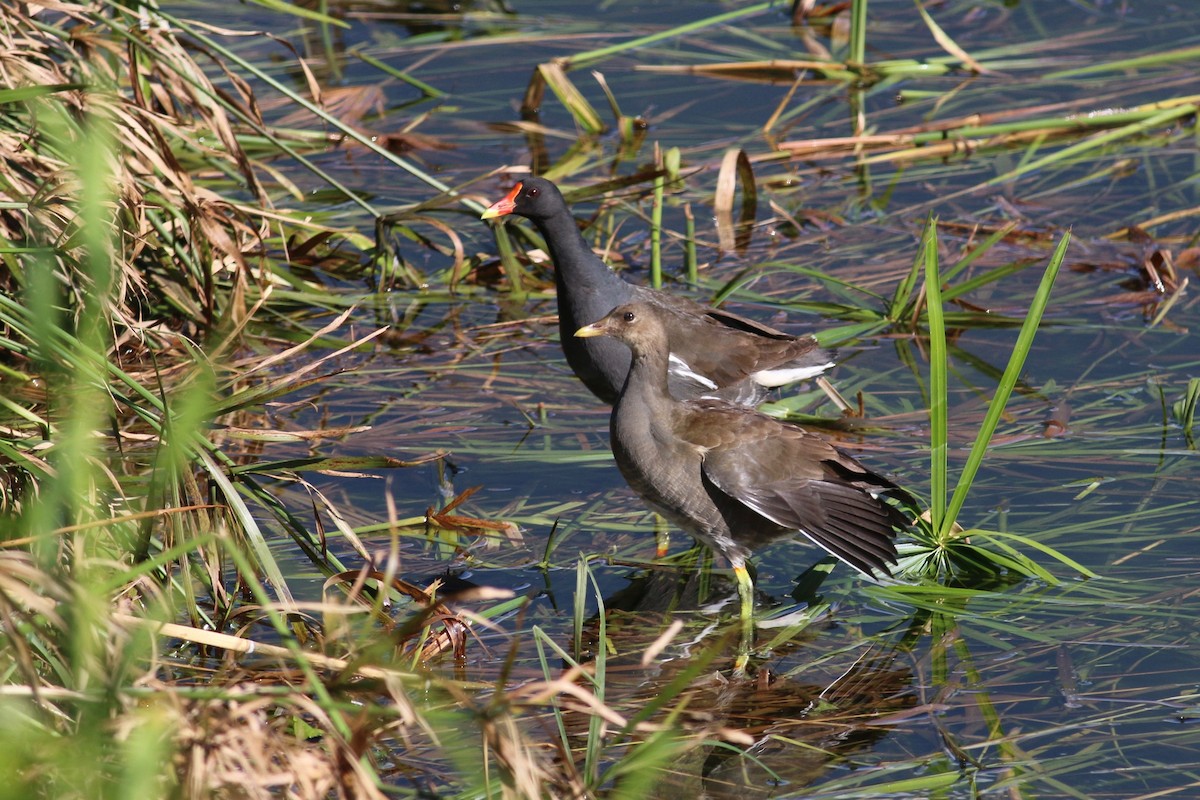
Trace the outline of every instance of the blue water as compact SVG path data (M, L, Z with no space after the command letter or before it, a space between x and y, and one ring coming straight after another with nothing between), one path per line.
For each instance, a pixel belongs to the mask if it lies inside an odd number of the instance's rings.
M448 94L433 100L351 58L338 78L317 63L321 78L353 87L381 84L386 112L364 124L391 133L407 125L449 147L406 154L435 176L484 200L497 198L510 177L479 175L506 166L572 162L570 184L588 185L647 165L653 144L682 148L688 191L668 200L663 224L682 230L685 199L697 219L702 287L673 286L706 300L729 281L759 274L733 304L794 331L827 331L851 320L820 314L810 303L856 303L878 310L883 300L764 263L799 266L888 297L913 263L927 214L940 216L944 267L1002 223L1016 222L1019 230L963 277L1021 259L1031 267L967 296L974 308L1019 320L1062 229L1075 235L1043 326L960 520L966 525L1013 533L1058 550L1102 576L1089 582L1031 546L1017 545L1063 581L1022 580L938 612L836 570L814 597L796 583L822 555L810 547L782 542L757 555L761 609L824 608L817 622L765 656L760 668L773 682L696 702L733 727L777 732L754 751L763 766L715 748L676 764L678 792L776 796L835 788L877 769L884 779L964 772L944 793L918 789L889 796L1129 797L1195 795L1197 656L1196 455L1171 407L1200 372L1200 313L1194 295L1181 295L1161 321L1141 267L1156 246L1179 260L1197 241L1200 160L1193 118L1165 124L1122 146L1087 150L1069 168L1040 170L997 186L983 184L1051 151L1052 142L909 164L768 159L770 142L850 135L849 95L842 84L811 79L788 98L789 85L645 72L638 66L807 57L801 31L787 25L787 4L733 25L717 26L598 62L623 111L649 120L646 143L623 157L614 133L588 141L549 92L538 117L544 139L514 128L522 95L536 64L731 10L731 3L578 3L513 1L510 15L491 3L464 4L468 14L443 22L377 9L338 35L338 51L358 47ZM643 669L635 657L665 622L666 600L690 609L728 594L718 564L710 594L698 600L691 567L653 570L654 520L625 486L607 454L607 412L564 368L544 269L535 297L511 300L492 288L455 297L442 290L397 289L375 310L365 282L336 288L364 300L353 333L392 321L392 336L337 363L345 372L287 399L304 402L273 413L296 429L369 424L371 431L296 447L296 454L411 457L444 449L444 462L367 475L309 476L360 527L413 516L479 486L457 513L519 524L524 541L489 544L475 532L438 544L417 524L402 536L403 577L421 584L446 575L531 596L529 615L481 635L493 648L469 650L470 670L490 679L512 636L537 624L566 646L572 640L577 561L591 556L598 590L579 600L589 618L604 603L635 615L611 618L610 647L624 669L609 698L636 708L696 653L675 642L661 662ZM1200 7L1192 3L926 3L955 42L998 65L990 76L955 74L879 82L861 96L870 130L888 132L948 118L1045 105L1044 116L1113 111L1195 92L1195 55L1169 66L1048 80L1051 71L1198 46ZM870 429L835 435L865 462L928 495L927 347L902 323L883 333L842 341L833 383L850 399L862 391ZM951 332L951 467L959 470L1016 335L1012 327L973 324ZM710 204L720 155L731 146L748 151L761 189L757 226L740 252L719 252ZM429 198L427 187L363 149L347 147L322 155L319 162L384 211ZM943 57L910 3L875 1L869 40L870 60ZM648 280L645 186L625 194L613 240L633 280ZM497 248L489 227L450 206L435 214L487 268ZM400 239L403 256L431 277L448 268L452 258ZM586 68L569 74L606 120L609 106ZM828 420L839 414L806 386L796 408ZM812 708L824 692L847 717L836 725ZM679 280L683 246L667 240L668 281ZM322 578L297 557L295 571L317 596ZM1149 224L1150 243L1120 235L1133 223ZM719 617L688 611L690 635ZM445 246L445 231L417 219L414 227ZM939 98L896 102L906 89L942 93ZM281 489L290 505L304 512L308 497ZM330 546L352 565L355 552L335 537ZM386 549L389 536L367 535L368 549ZM886 654L885 663L862 665L866 651ZM687 550L687 537L674 533L672 553ZM588 220L598 206L588 201L575 210ZM521 675L537 674L528 657L517 663Z

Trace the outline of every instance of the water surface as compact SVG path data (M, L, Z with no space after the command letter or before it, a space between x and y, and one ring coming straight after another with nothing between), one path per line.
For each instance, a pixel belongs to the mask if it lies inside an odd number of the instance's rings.
M1180 295L1166 315L1143 266L1157 248L1181 260L1197 240L1199 154L1193 118L996 186L985 185L1053 144L907 163L774 159L772 142L850 135L850 90L834 81L760 82L640 71L639 66L805 57L805 35L836 51L827 31L792 28L785 7L598 62L622 109L650 124L642 145L624 147L614 133L587 139L552 95L521 129L520 100L536 64L730 10L728 3L515 3L473 4L448 17L349 6L337 53L360 49L448 93L432 100L350 58L338 79L351 86L381 83L387 113L368 124L390 132L409 124L446 147L406 154L447 183L495 200L512 179L498 167L553 169L569 188L635 172L651 162L653 144L682 149L686 181L668 194L664 227L681 232L687 204L696 218L701 285L683 285L681 241L668 236L665 253L672 289L706 299L736 280L731 306L796 332L834 331L842 362L831 378L846 398L862 394L866 419L827 434L920 494L928 494L927 345L902 325L861 337L836 336L853 315L817 313L820 303L878 308L912 265L927 214L941 218L943 263L950 264L999 226L1015 221L1016 231L958 279L1018 262L1029 267L968 296L975 316L952 333L951 466L960 467L1006 359L1042 268L1063 228L1075 236L1042 330L961 518L964 525L1016 533L1059 550L1101 577L1089 580L1032 550L1060 583L1014 579L932 606L899 587L869 586L840 567L812 594L806 573L822 556L805 545L780 543L758 553L760 606L781 613L817 609L816 619L761 654L750 686L717 680L723 661L696 679L687 725L746 729L757 739L749 757L719 746L696 749L676 765L664 796L839 796L856 782L948 775L939 796L1186 797L1196 794L1197 580L1197 457L1171 408L1200 370L1200 316L1194 296ZM511 639L537 626L570 648L578 560L590 558L599 590L584 598L588 616L609 609L603 643L593 617L583 639L611 653L609 704L634 709L665 686L723 626L710 606L730 593L722 572L653 563L655 523L612 467L607 447L607 411L568 373L557 345L550 272L535 265L529 296L512 297L496 268L496 244L488 225L452 205L436 215L459 235L476 271L458 294L437 283L374 295L369 284L333 288L362 304L351 322L359 334L386 323L390 336L339 364L344 370L275 415L285 427L369 425L371 432L312 444L308 453L402 457L447 450L443 462L383 474L317 477L318 486L359 526L422 514L471 487L480 487L458 512L519 525L521 543L467 533L450 542L407 531L402 540L403 577L420 584L444 575L528 594L531 606L468 649L468 674L493 680ZM1072 67L1194 46L1200 41L1200 8L1185 3L944 4L930 11L962 47L1005 66L990 75L947 74L879 82L858 95L870 130L893 131L935 120L1045 105L1058 114L1107 113L1194 92L1195 59L1096 76L1052 77ZM732 146L748 151L761 189L755 225L738 250L722 251L710 208L720 154ZM431 190L359 148L325 154L322 163L384 210L426 200ZM601 235L633 281L648 280L648 189L644 183L605 205ZM870 60L944 57L909 3L871 3ZM836 422L839 411L811 386L779 395L776 408ZM451 258L401 239L402 256L432 277L449 267ZM651 666L640 666L640 652L676 616L688 627ZM608 105L585 69L569 74L604 115ZM541 675L533 650L518 657L514 680ZM306 508L302 493L280 488L297 510ZM900 91L940 93L898 104ZM812 279L812 271L837 278L854 290ZM600 206L591 200L575 210L589 220ZM374 535L367 547L386 549L390 535ZM779 110L781 122L767 135L762 126ZM676 531L674 554L691 544Z

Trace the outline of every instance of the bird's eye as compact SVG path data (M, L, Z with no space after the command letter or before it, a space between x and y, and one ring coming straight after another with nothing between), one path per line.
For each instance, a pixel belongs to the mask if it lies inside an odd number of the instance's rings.
M635 313L631 311L626 311L623 316L624 322L631 323L635 321L636 317Z
M535 187L528 188L527 195L529 197L537 197L539 193L539 189Z

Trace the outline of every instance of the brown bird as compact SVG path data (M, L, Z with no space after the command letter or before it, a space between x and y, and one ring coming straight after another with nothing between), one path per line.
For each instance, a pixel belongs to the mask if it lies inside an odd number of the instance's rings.
M514 214L531 219L543 236L555 269L562 349L572 370L597 397L611 404L616 401L629 369L630 352L614 340L585 341L572 336L579 326L598 319L619 305L631 302L651 303L659 310L667 332L670 392L679 398L716 397L752 407L763 399L767 389L814 377L833 365L831 355L810 336L792 336L742 316L623 280L586 243L559 189L548 179L533 177L522 179L504 198L491 205L482 216L484 220Z
M893 539L897 530L910 524L900 510L879 498L886 496L914 505L911 495L816 435L748 408L713 399L678 400L668 391L668 312L653 303L632 303L617 308L601 319L576 331L579 338L608 336L626 345L632 353L631 366L609 421L611 445L617 465L629 485L654 510L730 561L738 584L743 628L749 634L753 625L753 585L745 563L755 549L782 538L800 534L865 575L888 574L898 558Z

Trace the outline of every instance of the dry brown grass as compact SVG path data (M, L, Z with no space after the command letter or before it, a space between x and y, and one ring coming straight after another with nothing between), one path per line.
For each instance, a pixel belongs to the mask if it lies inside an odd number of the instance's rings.
M254 800L283 797L300 799L330 797L374 799L383 797L359 762L361 754L351 751L350 744L333 733L333 727L323 709L297 692L281 700L258 695L252 683L242 695L237 685L226 687L236 699L191 700L178 697L166 685L156 697L169 707L174 729L175 765L184 798L233 798ZM297 734L302 723L315 737L310 739Z
M139 25L137 17L107 3L51 3L5 3L0 9L0 88L23 99L8 104L9 115L0 130L0 192L7 204L0 211L0 237L13 247L42 249L52 260L77 309L95 287L81 264L98 253L88 253L79 181L70 167L73 152L101 137L111 141L107 167L113 192L105 222L110 235L115 291L110 294L109 312L120 328L157 341L165 335L162 324L204 329L222 320L233 325L246 317L246 288L272 282L264 263L269 240L302 226L274 207L262 180L263 166L248 154L240 138L264 124L249 86L229 71L220 87L213 80L217 64L192 51L160 24ZM0 287L14 293L20 284L18 261L0 263Z

